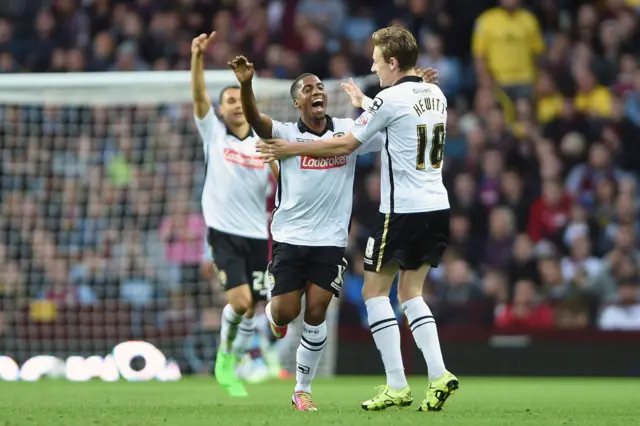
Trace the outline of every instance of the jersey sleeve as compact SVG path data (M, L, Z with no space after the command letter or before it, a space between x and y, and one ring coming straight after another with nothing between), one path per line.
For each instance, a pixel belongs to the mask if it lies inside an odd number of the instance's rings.
M285 123L274 120L272 120L272 137L275 138L287 139L287 134L288 134L287 130L288 126Z
M378 152L382 151L382 149L384 142L384 136L382 132L378 132L365 144L361 144L359 148L356 151L357 155L363 155L374 152Z
M194 118L197 129L202 141L205 154L205 156L208 155L209 149L209 145L213 142L214 138L213 137L217 129L221 124L219 120L216 116L213 108L210 108L206 115L201 119L194 115Z
M372 102L368 109L355 121L354 126L351 131L354 137L362 144L369 144L379 132L390 124L394 117L394 110L389 99L380 93Z

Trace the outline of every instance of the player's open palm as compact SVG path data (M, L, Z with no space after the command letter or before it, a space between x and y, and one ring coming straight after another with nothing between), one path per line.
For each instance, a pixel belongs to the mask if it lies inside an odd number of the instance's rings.
M210 34L202 34L192 40L192 44L191 49L192 54L202 55L215 38L216 34L215 31Z
M243 56L237 56L236 58L228 63L229 66L233 71L238 81L241 83L250 81L253 77L254 73L254 67L253 63L248 62L247 58Z
M343 88L350 98L354 107L358 108L362 108L362 102L364 98L364 94L356 84L351 77L347 83L341 83L341 87Z

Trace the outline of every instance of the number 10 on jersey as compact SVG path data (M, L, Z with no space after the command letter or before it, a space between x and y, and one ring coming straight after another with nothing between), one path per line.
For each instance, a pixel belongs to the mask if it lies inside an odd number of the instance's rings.
M438 170L442 164L444 153L444 148L446 133L444 123L438 123L433 126L431 138L431 148L429 152L429 160L431 167ZM416 165L416 169L423 170L426 168L426 151L428 142L427 133L427 124L417 125L417 137L418 141Z

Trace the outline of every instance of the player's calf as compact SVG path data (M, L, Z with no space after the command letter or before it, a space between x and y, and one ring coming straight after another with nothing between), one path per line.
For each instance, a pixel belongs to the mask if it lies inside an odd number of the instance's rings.
M232 345L236 337L238 329L245 315L248 314L249 318L253 316L253 306L252 295L247 284L232 288L226 292L228 303L224 308L222 312L221 325L221 337L220 350L222 353L231 354Z
M232 344L232 352L238 360L242 359L250 349L254 336L256 328L256 321L255 321L253 309L247 311L238 327L235 338Z
M333 293L314 284L307 285L305 313L302 333L299 345L296 354L296 384L294 390L294 395L308 395L310 404L313 404L310 400L312 382L317 372L322 354L327 341L328 331L326 321L326 313L333 297Z

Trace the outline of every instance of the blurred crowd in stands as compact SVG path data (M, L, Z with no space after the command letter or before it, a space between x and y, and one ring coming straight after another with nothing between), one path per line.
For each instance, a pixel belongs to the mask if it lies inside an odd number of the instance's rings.
M431 271L424 293L441 325L480 324L502 328L588 328L640 330L640 231L638 209L640 158L640 0L349 0L32 0L4 0L0 6L0 72L55 72L189 69L190 40L199 33L218 31L218 43L207 53L207 67L222 70L231 57L242 53L255 63L261 77L290 78L309 71L323 78L343 79L369 73L372 31L395 22L411 29L421 45L420 66L437 68L441 86L449 100L449 118L443 171L452 204L451 244L440 267ZM30 320L53 320L56 306L91 306L115 298L141 309L153 305L160 314L154 320L199 314L217 327L213 309L220 304L220 292L199 277L205 230L198 203L204 174L201 145L194 131L191 106L118 108L28 108L0 105L0 228L0 324L12 324L12 314L29 305ZM343 321L362 321L362 252L377 212L380 194L379 162L374 156L359 163L349 254L351 260L342 300ZM380 88L367 86L366 93L373 97Z

